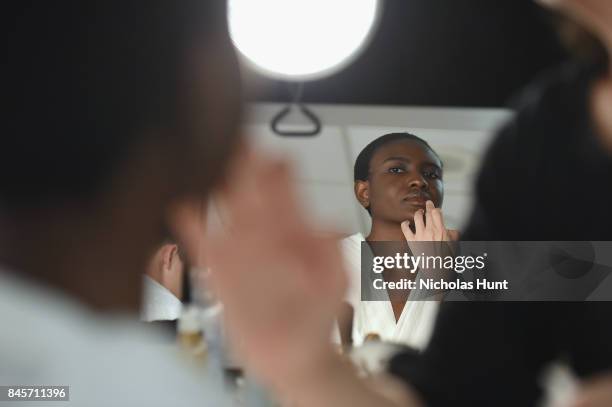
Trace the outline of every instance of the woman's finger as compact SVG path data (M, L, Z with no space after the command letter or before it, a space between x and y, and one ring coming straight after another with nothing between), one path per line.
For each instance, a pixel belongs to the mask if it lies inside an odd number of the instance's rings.
M414 217L415 233L417 237L419 237L423 236L425 232L424 216L424 212L421 208L414 213Z
M436 230L436 227L432 219L432 211L435 207L432 201L428 200L425 205L425 230L427 231L428 235L433 237Z
M440 209L435 207L432 201L428 201L427 206L428 204L430 216L428 220L430 224L431 222L436 234L436 240L440 240L442 237L446 229L444 223L442 213Z
M448 229L447 230L447 231L449 238L450 241L458 241L460 238L460 234L458 230Z
M401 229L407 241L413 241L417 240L415 235L410 228L410 224L409 221L405 221L401 223Z

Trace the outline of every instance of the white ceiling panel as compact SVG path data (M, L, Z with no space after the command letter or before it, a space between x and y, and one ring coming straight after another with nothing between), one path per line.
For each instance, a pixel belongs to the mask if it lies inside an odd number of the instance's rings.
M352 180L348 155L343 140L340 127L331 126L323 128L321 134L313 137L281 137L272 132L268 125L252 125L246 127L246 132L254 141L257 147L286 157L295 165L299 181L310 182L314 181L331 184L346 183Z
M338 185L332 185L313 182L303 182L299 184L299 193L301 197L301 205L310 220L315 224L318 229L328 232L335 232L343 234L350 234L362 230L362 221L359 216L361 210L364 212L359 206L354 196L352 184Z

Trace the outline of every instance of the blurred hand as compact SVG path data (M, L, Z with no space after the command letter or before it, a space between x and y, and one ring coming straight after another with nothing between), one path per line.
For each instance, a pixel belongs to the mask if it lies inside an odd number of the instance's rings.
M575 402L570 406L575 407L607 407L612 406L612 374L608 374L586 381L579 391Z
M224 306L227 327L231 338L240 342L241 355L247 366L272 386L303 375L313 374L325 364L325 359L331 351L330 339L335 316L339 313L343 296L347 283L339 250L335 240L317 237L300 212L289 169L286 163L246 154L236 166L223 193L224 211L227 230L207 239L206 253L215 289ZM189 220L188 210L183 210L179 227L182 237L191 241L192 250L205 240L193 225L197 224L196 216Z

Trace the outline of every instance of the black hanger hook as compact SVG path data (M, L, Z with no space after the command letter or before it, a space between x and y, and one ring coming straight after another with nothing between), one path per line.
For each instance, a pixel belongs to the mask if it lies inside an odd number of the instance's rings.
M298 83L296 87L293 91L292 103L283 108L278 114L274 116L271 122L271 130L278 135L291 137L294 136L314 136L320 133L322 126L320 120L313 112L300 102L303 92L303 83ZM279 125L284 118L291 112L293 106L298 106L303 115L307 117L314 127L310 130L288 131L279 129Z

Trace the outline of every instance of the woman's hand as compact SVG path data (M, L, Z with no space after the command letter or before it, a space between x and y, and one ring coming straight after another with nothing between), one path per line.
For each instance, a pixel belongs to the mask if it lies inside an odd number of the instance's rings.
M450 230L445 227L441 209L435 207L432 201L426 201L426 211L421 210L415 211L413 225L412 229L409 221L402 222L401 227L405 237L408 242L426 242L449 241L455 241L459 240L459 232L455 230Z
M432 201L426 201L426 211L418 210L415 214L412 226L409 221L402 222L401 227L413 256L436 257L443 257L452 256L455 251L450 243L459 239L459 233L455 230L450 230L445 227L442 213L440 209L435 207ZM417 286L420 287L418 280L444 280L452 277L452 270L421 267L418 272L417 277ZM440 291L416 289L410 292L409 300L424 299L441 300L445 292Z

